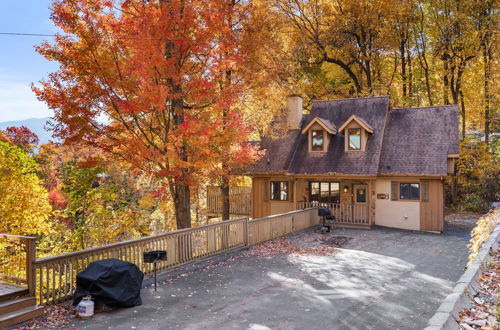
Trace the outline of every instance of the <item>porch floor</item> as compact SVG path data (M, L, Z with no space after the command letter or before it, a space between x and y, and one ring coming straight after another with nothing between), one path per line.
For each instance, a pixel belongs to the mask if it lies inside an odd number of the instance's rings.
M73 320L69 326L85 329L254 329L422 329L463 272L468 257L467 246L470 228L455 228L442 235L374 227L373 230L336 228L331 234L322 235L316 231L306 231L271 244L251 249L250 253L235 251L161 275L163 281L156 293L150 285L142 291L143 305L135 307L97 314L90 320ZM342 248L336 248L333 253L310 253L308 249L331 244L335 237L347 237ZM273 254L273 244L278 251L285 241L296 247L279 254Z

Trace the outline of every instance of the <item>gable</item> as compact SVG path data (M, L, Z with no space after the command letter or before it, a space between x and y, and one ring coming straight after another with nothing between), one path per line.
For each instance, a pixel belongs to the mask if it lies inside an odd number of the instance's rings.
M330 134L334 135L338 132L337 131L335 124L334 124L328 120L318 117L314 117L302 130L302 134L306 134L309 130L314 129L319 129L319 126L322 130L323 129L329 133Z
M353 116L349 117L339 129L339 133L344 131L346 127L353 125L354 123L359 125L355 127L360 127L364 129L366 131L370 133L374 132L373 128L363 119L356 115L351 115Z

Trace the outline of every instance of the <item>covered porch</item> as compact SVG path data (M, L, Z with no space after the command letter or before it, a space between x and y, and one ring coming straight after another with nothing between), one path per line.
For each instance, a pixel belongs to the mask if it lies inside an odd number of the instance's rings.
M370 227L374 224L375 206L375 178L350 178L330 176L315 176L289 177L253 177L253 217L261 217L311 207L326 207L330 209L335 217L335 224L348 227Z
M369 206L364 204L344 203L321 203L315 201L311 202L297 201L297 210L311 207L324 208L329 208L333 216L335 217L334 224L338 226L349 227L360 227L367 228L372 226L369 215Z

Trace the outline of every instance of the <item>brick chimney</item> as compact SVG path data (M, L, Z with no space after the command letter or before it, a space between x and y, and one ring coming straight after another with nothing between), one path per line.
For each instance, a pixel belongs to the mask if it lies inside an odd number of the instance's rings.
M287 128L290 130L300 129L300 125L302 120L302 97L298 95L288 95L287 98Z

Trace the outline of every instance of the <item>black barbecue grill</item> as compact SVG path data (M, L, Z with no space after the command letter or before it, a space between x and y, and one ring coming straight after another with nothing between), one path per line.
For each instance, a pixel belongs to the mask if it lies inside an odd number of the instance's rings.
M329 232L333 229L333 225L335 218L332 214L330 209L328 208L318 208L318 216L322 217L321 230L321 232Z
M153 263L154 267L154 289L156 292L157 288L157 262L163 261L167 260L167 252L163 250L157 250L155 251L151 251L143 252L143 259L145 263Z

